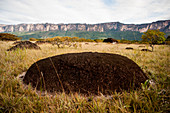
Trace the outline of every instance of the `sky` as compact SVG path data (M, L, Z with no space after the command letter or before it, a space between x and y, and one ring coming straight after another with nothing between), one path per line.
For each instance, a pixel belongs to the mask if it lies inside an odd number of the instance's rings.
M71 23L82 23L91 24L111 22L119 22L127 24L138 24L154 22L160 20L170 20L170 0L0 0L0 24L19 24L24 23L28 24L45 23L50 23L57 24L62 23L66 24Z

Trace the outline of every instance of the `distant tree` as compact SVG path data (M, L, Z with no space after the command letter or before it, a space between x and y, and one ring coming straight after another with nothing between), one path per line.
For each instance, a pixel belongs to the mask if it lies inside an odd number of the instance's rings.
M20 38L22 37L16 37L18 36L8 33L0 33L0 40L5 41L14 41L22 39Z
M94 39L95 42L103 42L103 39Z
M86 39L84 38L80 38L76 41L81 42L86 42Z
M130 40L122 39L118 42L126 44L131 44L132 42Z
M75 42L79 40L79 37L72 37L71 40L73 42Z
M170 45L170 35L166 38L165 42L166 44Z
M37 39L35 38L31 38L28 40L33 41L37 41Z
M170 41L170 34L166 39L166 41Z
M45 41L45 39L39 39L41 38L37 39L37 41Z
M63 42L64 41L69 41L70 42L71 41L71 37L66 36L61 38Z
M94 40L90 39L86 39L85 42L94 42Z
M144 32L144 33L141 38L142 38L142 41L147 42L149 43L151 48L152 48L152 52L154 49L154 45L157 44L163 43L165 40L165 36L164 38L165 33L164 32L160 32L157 28L157 30L151 30L149 29L148 31Z

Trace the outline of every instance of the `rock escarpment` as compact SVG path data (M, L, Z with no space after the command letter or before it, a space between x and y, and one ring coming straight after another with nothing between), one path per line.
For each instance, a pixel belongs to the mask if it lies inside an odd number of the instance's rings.
M23 32L40 31L95 31L102 32L110 30L119 31L134 31L145 32L149 29L160 29L162 31L166 32L170 32L170 20L167 20L163 21L159 21L151 23L145 24L136 24L138 25L132 24L125 24L118 22L103 23L97 24L62 24L51 24L47 23L43 24L27 24L9 25L4 25L0 24L0 32L16 32L18 31Z

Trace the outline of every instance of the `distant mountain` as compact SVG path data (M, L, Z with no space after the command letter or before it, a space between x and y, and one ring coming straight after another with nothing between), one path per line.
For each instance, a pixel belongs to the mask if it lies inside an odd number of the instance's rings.
M125 24L118 22L103 23L95 24L78 24L80 23L74 24L52 24L48 23L42 24L24 24L12 25L8 25L0 24L0 32L25 32L42 31L84 31L82 32L91 31L99 32L114 31L136 31L141 32L139 33L145 32L149 29L160 29L160 31L166 32L170 32L170 20L166 20L162 21L159 21L150 23L142 24Z
M20 37L22 37L22 40L29 40L31 38L44 39L48 37L50 38L53 37L58 36L65 37L63 36L76 37L90 39L103 39L108 38L110 37L118 40L122 39L131 40L141 40L141 37L143 33L141 33L137 31L113 31L109 30L111 31L100 32L96 31L42 31L26 32L11 32L11 33Z

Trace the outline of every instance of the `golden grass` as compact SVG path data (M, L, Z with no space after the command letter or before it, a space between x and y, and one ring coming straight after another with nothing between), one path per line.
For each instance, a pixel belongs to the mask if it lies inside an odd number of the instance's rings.
M11 51L5 51L14 45L11 44L14 42L4 42L0 41L0 112L79 112L77 113L84 112L169 112L169 83L170 69L169 65L170 57L170 47L167 45L156 45L154 51L155 52L143 52L139 50L143 49L136 44L118 44L94 43L79 43L77 48L73 47L57 48L57 45L45 44L40 45L41 50L28 50L30 49ZM63 93L61 94L55 94L55 96L46 95L44 96L37 95L35 90L32 89L31 86L25 87L16 77L23 72L27 71L27 70L34 62L47 57L61 54L70 53L74 52L96 52L113 53L122 55L126 56L136 62L140 66L150 79L154 80L156 84L156 88L152 88L147 82L142 85L142 89L134 91L118 93L113 91L113 95L106 97L102 95L97 97L92 96L88 97L83 96L79 94L73 94L67 95ZM126 50L125 47L133 47L135 50ZM146 44L144 48L149 48Z

